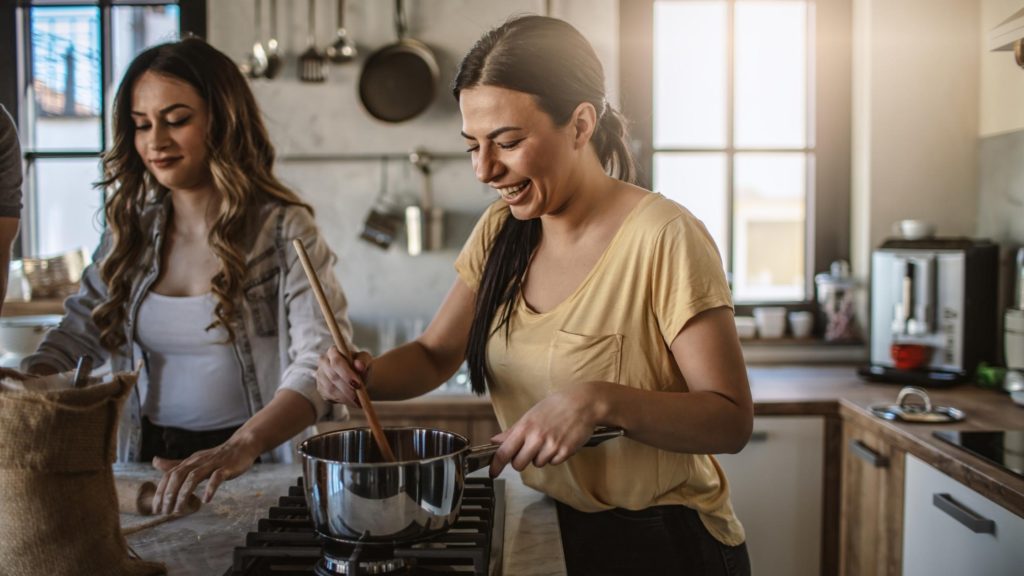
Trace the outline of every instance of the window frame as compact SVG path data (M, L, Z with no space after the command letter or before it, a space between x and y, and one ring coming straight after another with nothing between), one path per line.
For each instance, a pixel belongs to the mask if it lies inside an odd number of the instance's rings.
M114 7L139 7L175 4L179 6L179 28L181 38L189 35L205 38L207 33L206 0L17 0L6 4L0 11L0 38L7 38L0 46L0 101L19 125L19 132L24 133L24 127L20 123L31 63L31 21L30 8L42 6L65 7L97 7L100 11L100 47L101 57L100 112L101 118L100 145L98 150L51 150L39 151L23 148L22 153L24 175L22 220L18 238L13 245L14 259L33 254L38 243L38 206L35 198L32 170L36 160L100 158L108 148L108 127L110 122L107 95L118 79L111 78L113 66L111 12Z
M761 305L786 306L793 309L814 309L814 273L828 270L832 261L850 258L851 206L852 98L852 0L808 0L808 20L813 22L813 36L808 38L808 141L805 150L809 150L806 205L804 282L806 298L802 301L736 302L736 314L748 314L753 307ZM631 122L632 147L639 163L642 185L652 186L654 148L653 141L653 64L654 0L623 0L619 2L620 94L623 112ZM733 44L731 40L727 49L728 82L727 89L727 146L713 151L727 154L727 206L730 238L733 232L734 154L740 152L777 151L773 149L736 148L733 144ZM732 39L735 2L756 0L720 0L727 3L729 35ZM693 148L679 151L696 152L709 150ZM696 0L673 0L683 3Z

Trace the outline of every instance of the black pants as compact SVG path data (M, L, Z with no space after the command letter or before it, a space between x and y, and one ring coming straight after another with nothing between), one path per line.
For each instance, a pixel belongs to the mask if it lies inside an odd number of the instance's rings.
M683 576L750 576L751 570L745 543L734 547L721 544L707 531L695 510L682 506L658 506L639 511L616 509L595 513L580 512L561 503L556 503L568 576Z
M171 427L164 427L153 424L147 417L142 418L142 446L140 460L144 462L149 462L156 456L167 459L183 459L198 451L217 446L228 440L231 436L240 426L210 431L192 431L184 429Z

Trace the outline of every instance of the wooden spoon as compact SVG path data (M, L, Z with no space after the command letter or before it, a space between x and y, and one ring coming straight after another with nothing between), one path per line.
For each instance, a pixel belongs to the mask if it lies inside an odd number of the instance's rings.
M332 335L336 348L353 365L352 353L348 348L338 326L332 310L325 296L321 285L309 259L308 255L300 239L294 239L293 244L312 288L318 301L323 315ZM392 463L396 460L378 419L368 394L364 387L358 387L356 391L358 398L379 448L387 461Z

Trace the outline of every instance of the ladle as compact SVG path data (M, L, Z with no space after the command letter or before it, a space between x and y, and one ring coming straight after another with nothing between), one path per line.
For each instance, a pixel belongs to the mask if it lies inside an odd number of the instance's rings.
M266 72L268 64L267 54L261 42L262 28L261 16L262 18L261 0L255 0L254 35L254 41L252 51L249 56L246 71L251 78L259 78L264 76Z
M327 57L334 63L338 64L350 62L356 58L357 54L357 49L355 43L349 36L344 25L344 20L345 0L338 0L337 5L337 28L335 41L327 47L326 52Z
M339 328L330 305L325 296L322 287L301 240L297 238L292 242L294 247L318 302L335 344L341 354L352 364L353 357ZM395 456L385 435L369 396L364 387L359 387L356 391L359 402L364 411L374 437L382 454L388 462L395 462Z
M264 74L266 78L271 79L277 76L280 71L282 63L282 58L277 37L277 0L270 0L270 36L267 42L266 51L267 65Z

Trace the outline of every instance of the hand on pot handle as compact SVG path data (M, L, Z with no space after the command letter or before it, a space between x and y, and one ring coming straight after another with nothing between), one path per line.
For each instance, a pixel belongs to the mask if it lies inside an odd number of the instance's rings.
M536 404L508 429L492 438L492 442L502 444L495 453L489 471L492 478L498 476L507 464L511 464L514 469L521 471L530 465L537 467L561 464L581 448L585 446L594 446L605 440L622 435L621 429L602 428L599 416L594 408L595 402L605 384L598 382L583 382L564 387Z
M321 396L329 401L362 408L355 391L356 388L365 387L365 378L368 373L373 360L372 356L365 352L359 352L354 355L353 365L349 363L347 359L334 345L326 353L320 357L316 374L317 389Z

